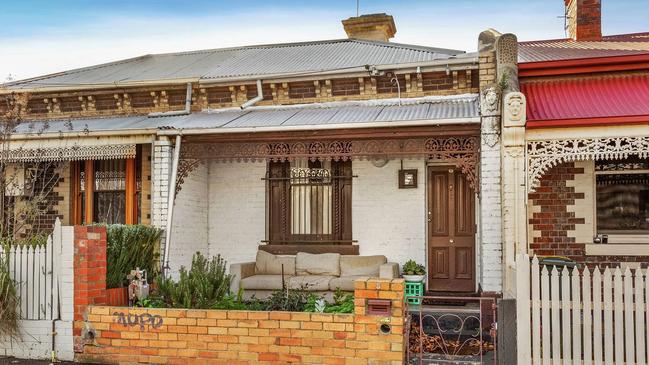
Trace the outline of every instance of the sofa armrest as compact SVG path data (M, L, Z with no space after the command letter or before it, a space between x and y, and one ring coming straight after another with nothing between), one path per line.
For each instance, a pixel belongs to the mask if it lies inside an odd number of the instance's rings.
M242 279L249 277L254 275L255 271L255 262L246 262L244 263L230 264L230 273L232 276L232 280L230 288L232 293L238 293L240 287L240 283Z
M399 263L389 262L388 263L382 264L380 267L379 273L379 277L383 279L394 279L399 277Z

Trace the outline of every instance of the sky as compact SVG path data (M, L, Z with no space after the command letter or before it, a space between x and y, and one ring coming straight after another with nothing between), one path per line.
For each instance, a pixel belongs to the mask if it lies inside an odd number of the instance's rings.
M251 0L243 1L191 0L0 0L0 83L9 77L16 80L148 54L259 44L346 38L340 20L356 15L356 0ZM478 33L488 28L516 34L519 40L565 38L562 0L360 0L360 14L384 12L394 16L397 28L395 42L476 51ZM649 31L649 0L602 0L603 34L616 34Z

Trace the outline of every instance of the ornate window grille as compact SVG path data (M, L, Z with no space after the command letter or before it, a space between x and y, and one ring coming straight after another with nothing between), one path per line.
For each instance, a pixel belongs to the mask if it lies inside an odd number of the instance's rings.
M306 244L311 243L352 244L351 229L351 161L318 161L296 160L291 162L269 162L266 179L267 183L268 214L267 218L268 244Z

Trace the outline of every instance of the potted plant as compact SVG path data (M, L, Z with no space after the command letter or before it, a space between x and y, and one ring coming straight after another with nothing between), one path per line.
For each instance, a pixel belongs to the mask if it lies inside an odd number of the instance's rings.
M415 262L414 260L408 260L403 266L403 278L408 282L421 282L424 280L426 272L424 266Z

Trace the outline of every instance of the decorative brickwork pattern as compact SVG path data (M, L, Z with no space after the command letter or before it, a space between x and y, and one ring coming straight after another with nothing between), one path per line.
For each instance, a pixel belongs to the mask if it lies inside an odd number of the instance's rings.
M575 199L584 199L584 194L575 192L575 188L567 186L566 181L575 179L574 175L584 173L583 168L574 168L574 163L568 163L552 168L542 179L536 192L528 194L532 206L541 208L533 209L529 223L534 231L540 232L540 237L534 237L530 247L538 255L558 255L577 259L584 254L583 244L575 245L575 239L568 236L568 231L575 231L575 224L584 224L584 218L576 217L574 212L568 212L568 206L575 205Z
M355 298L356 314L326 314L322 313L160 309L139 309L99 306L89 307L87 325L95 331L95 346L86 344L83 354L77 354L77 360L112 363L199 364L348 364L401 365L404 358L404 280L359 279L356 284ZM381 298L390 302L392 317L366 315L366 307L368 300Z

